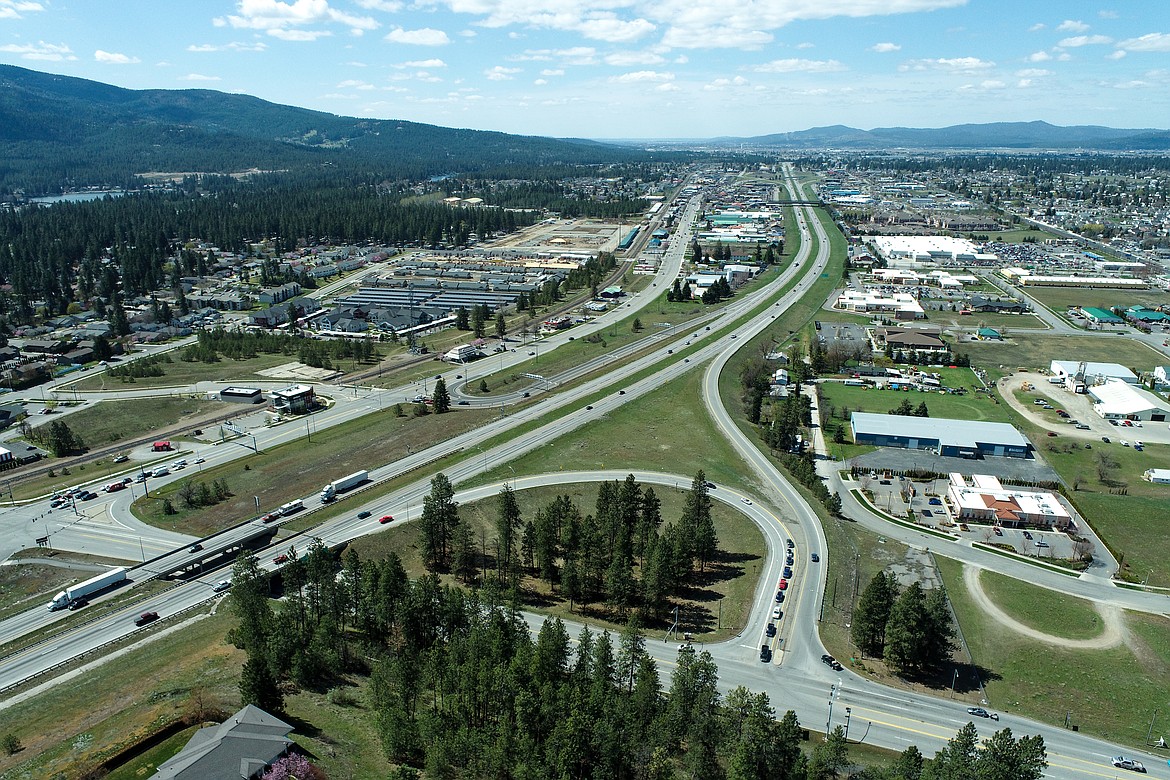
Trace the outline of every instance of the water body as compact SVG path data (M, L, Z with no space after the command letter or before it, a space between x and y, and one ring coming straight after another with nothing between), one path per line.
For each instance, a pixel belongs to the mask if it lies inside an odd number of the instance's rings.
M28 199L32 203L49 205L64 202L87 202L101 199L107 196L114 197L119 197L125 195L126 191L92 191L88 192L71 193L62 195L48 196Z

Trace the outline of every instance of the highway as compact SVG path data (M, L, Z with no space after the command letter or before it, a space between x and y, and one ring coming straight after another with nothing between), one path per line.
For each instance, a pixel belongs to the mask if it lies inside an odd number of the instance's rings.
M457 485L592 421L706 362L702 393L717 425L753 470L762 494L750 497L719 485L710 495L742 511L760 526L768 546L767 565L756 594L752 617L737 638L705 647L719 664L721 685L726 689L739 685L768 692L778 710L794 709L806 726L817 730L832 708L832 725L842 725L849 707L850 739L900 750L914 743L929 757L968 720L964 706L945 699L887 689L847 671L835 673L819 662L822 649L815 627L824 585L824 566L809 563L809 552L828 553L823 533L812 509L748 436L738 429L724 407L718 390L717 375L738 348L771 324L774 306L727 334L690 345L691 330L640 358L447 443L372 471L377 479L407 470L443 454L461 450L476 453L445 470ZM134 632L133 615L151 609L168 619L211 599L211 585L224 576L221 571L172 589L73 630L60 632L40 645L4 659L0 669L0 689ZM983 737L1007 725L1017 734L1041 733L1048 745L1051 766L1045 776L1057 778L1118 777L1106 760L1119 749L1083 735L1006 715L996 724L979 723ZM799 208L797 222L803 238L798 258L782 276L758 291L726 306L721 322L731 321L773 296L798 272L804 278L775 302L781 310L800 298L828 263L828 237L820 220L807 208ZM393 514L400 523L417 517L430 480L423 479L314 528L311 536L332 545L381 529L376 520L356 518L357 509ZM788 537L796 541L796 572L772 663L760 663L758 656L780 566L779 548ZM561 472L511 479L514 488L622 478L624 472ZM1151 599L1146 609L1164 611L1166 598L1113 589L1100 582L1063 577L1062 587L1079 583L1100 599L1107 588L1110 600ZM555 410L559 417L490 449L483 446L489 439ZM880 532L918 546L938 545L938 540L898 526L879 525ZM335 414L348 419L381 404L379 391L368 391ZM690 476L634 473L641 482L689 487ZM502 486L498 483L457 492L460 503L494 495ZM649 649L669 669L678 644L650 642ZM974 549L954 546L961 555L970 553L974 562L1004 570L1007 565ZM277 426L261 446L271 446L288 433ZM1155 757L1139 755L1151 768L1161 762ZM0 625L0 639L11 635L7 621ZM1034 582L1036 575L1030 568L1017 575ZM261 563L272 569L271 549ZM632 378L645 369L648 374L637 381ZM41 611L40 626L49 615Z

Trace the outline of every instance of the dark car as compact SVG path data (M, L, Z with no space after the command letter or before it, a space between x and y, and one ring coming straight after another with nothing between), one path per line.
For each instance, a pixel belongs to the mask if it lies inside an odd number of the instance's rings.
M998 721L999 717L997 713L990 712L982 707L967 707L967 713L973 716L991 719L991 720Z
M188 548L190 552L198 552L204 549L203 548L202 544L197 542L193 544Z
M766 635L769 637L774 637L776 634L776 628L775 624L770 622L766 627Z
M931 505L938 506L942 505L942 500L936 497L933 497L928 500L928 504Z
M365 519L371 517L371 512L363 510L356 515L360 519Z
M824 654L820 657L823 663L836 671L842 671L843 669L842 665L832 656L828 654Z
M159 617L158 613L153 611L149 611L141 614L135 619L135 625L140 627L148 624L158 619Z
M794 547L794 542L790 539L786 540L786 545L788 549L793 549Z
M457 402L457 405L461 405L466 406L470 405L470 402L466 400L461 400Z
M819 562L819 556L817 553L813 552L810 556L810 560L814 563Z
M67 608L71 611L75 611L88 605L89 603L88 599L84 597L80 597L70 602Z
M786 578L792 578L792 570L790 566L786 566L783 571L783 576Z
M772 660L772 651L769 645L763 643L760 650L760 661L767 663Z

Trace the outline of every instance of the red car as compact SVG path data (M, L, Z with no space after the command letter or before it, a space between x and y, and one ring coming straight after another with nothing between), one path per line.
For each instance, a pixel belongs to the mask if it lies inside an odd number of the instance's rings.
M778 584L778 588L782 591L787 589L788 585L788 581L785 579L781 579Z
M274 558L273 562L278 565L281 565L289 561L289 556L286 554L281 554Z
M158 613L153 611L143 613L135 619L135 625L141 627L158 619L159 617Z
M272 522L280 518L280 514L276 512L272 512L274 513L269 513L262 517L262 521L266 523Z
M380 518L378 522L381 524L386 524L392 522L394 518L390 515L385 515Z

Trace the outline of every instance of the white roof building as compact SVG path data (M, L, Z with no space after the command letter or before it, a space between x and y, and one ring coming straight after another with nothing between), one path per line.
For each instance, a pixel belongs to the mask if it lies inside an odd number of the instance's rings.
M1089 396L1094 399L1094 410L1104 419L1126 419L1165 422L1170 414L1170 403L1147 391L1120 381L1112 381L1104 384L1093 386L1088 389Z
M1148 469L1143 474L1143 479L1154 483L1165 484L1170 484L1170 469Z
M898 293L888 297L879 295L870 291L862 292L854 290L845 290L837 299L836 308L862 313L875 312L893 312L896 319L917 319L926 317L922 307L913 296L905 293Z
M951 473L948 491L948 502L955 517L960 520L971 520L1011 526L1026 525L1065 528L1071 520L1071 515L1053 493L1029 491L1013 487L1004 487L996 477L988 475L972 475L970 483L959 473Z
M1089 385L1102 384L1116 380L1128 384L1137 384L1140 379L1128 368L1119 364L1110 363L1083 362L1085 383ZM1053 375L1066 381L1077 376L1082 364L1080 361L1060 360L1052 360L1050 366L1050 370Z

